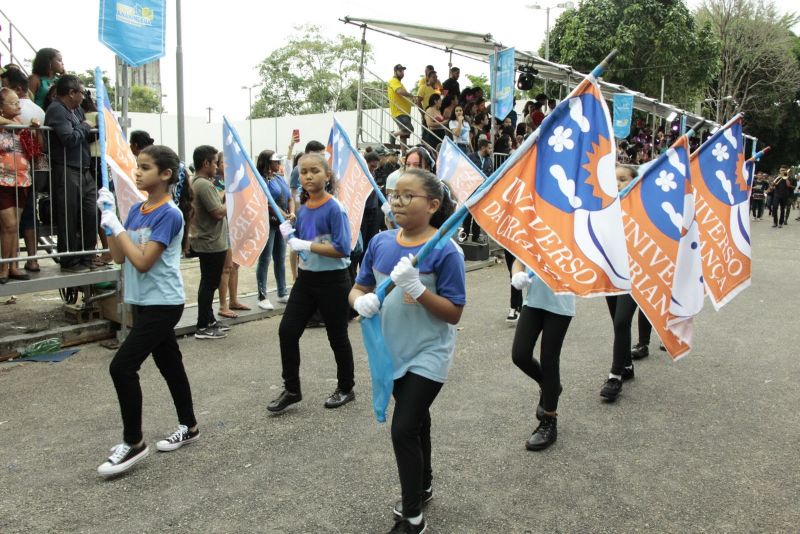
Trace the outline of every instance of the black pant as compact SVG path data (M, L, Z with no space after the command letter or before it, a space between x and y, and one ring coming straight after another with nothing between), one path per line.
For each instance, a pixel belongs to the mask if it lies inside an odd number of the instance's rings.
M511 286L510 303L510 307L519 311L522 306L522 291ZM504 249L505 258L505 262L510 275L512 271L512 267L515 260L515 258L513 254L507 250Z
M213 313L212 304L214 294L219 286L224 266L227 250L219 252L199 252L198 255L201 275L198 290L198 298L197 319L196 328L201 329L205 328L214 323L216 319Z
M480 226L476 223L469 213L465 218L462 227L465 234L469 235L471 234L473 240L477 240L481 235L481 230Z
M53 221L57 228L57 252L93 251L89 254L81 256L69 256L61 258L60 263L62 267L68 267L83 263L88 265L96 248L98 221L96 202L97 190L95 180L87 168L83 170L66 166L60 163L52 162L52 187L53 197L52 201Z
M763 215L765 203L765 199L753 199L751 202L752 215L757 219L761 219Z
M300 358L299 341L309 320L317 309L321 312L325 325L330 346L333 351L337 366L338 389L348 393L354 386L354 365L353 354L348 334L349 311L348 295L352 285L347 269L316 272L299 269L297 279L293 285L279 328L279 335L283 377L285 389L293 393L300 393Z
M514 364L540 385L542 392L542 405L545 411L555 412L557 408L560 385L560 354L565 336L572 318L529 306L523 306L517 325L512 346L512 360ZM541 333L542 341L540 351L540 362L536 361L533 356L536 342Z
M142 306L133 305L133 326L111 363L109 369L119 400L124 429L123 438L126 443L133 445L142 440L142 394L140 386L138 372L145 359L152 353L154 361L166 381L174 402L180 424L190 427L196 425L190 386L182 361L182 357L175 335L174 328L181 317L184 305Z
M631 349L631 328L633 316L636 311L637 305L629 293L622 295L605 297L613 323L614 331L613 358L611 370L611 374L621 375L624 368L632 366Z
M782 225L786 223L788 216L790 197L780 197L774 196L774 204L772 212L774 225Z
M639 310L637 319L638 323L638 345L649 346L652 330L652 325L640 308Z
M431 452L431 421L429 409L441 389L443 384L409 372L394 382L393 395L395 399L395 406L392 418L391 434L400 480L404 517L415 517L421 514L422 494L424 490L431 487L432 481Z

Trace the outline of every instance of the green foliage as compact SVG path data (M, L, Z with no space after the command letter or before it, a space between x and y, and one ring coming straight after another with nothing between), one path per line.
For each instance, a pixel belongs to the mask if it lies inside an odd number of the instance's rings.
M707 85L718 71L718 45L708 25L698 26L682 0L583 0L579 8L566 11L558 19L551 33L550 56L552 61L567 64L582 72L588 72L615 47L619 52L603 79L657 98L660 96L662 76L665 80L665 101L684 107L702 99Z
M151 88L144 86L135 85L131 87L131 95L128 104L128 110L131 112L154 113L158 113L160 108L159 94Z
M486 74L476 75L471 75L467 74L466 77L470 82L469 87L478 87L482 88L486 99L489 100L491 91L490 88L490 82Z
M83 73L70 72L68 73L78 77L85 88L95 88L95 74L94 70L87 70ZM115 109L115 88L111 86L110 81L104 70L102 73L102 79L106 89L112 109Z
M286 46L273 51L258 67L263 86L253 106L252 114L253 118L328 112L356 109L357 92L352 88L358 77L358 69L361 50L360 40L340 34L333 38L322 37L319 27L311 26L298 27ZM373 57L367 44L365 62Z

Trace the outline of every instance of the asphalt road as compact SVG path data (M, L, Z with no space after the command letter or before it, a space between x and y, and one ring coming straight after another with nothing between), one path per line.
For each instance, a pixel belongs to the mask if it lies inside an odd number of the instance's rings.
M619 532L797 532L800 527L800 432L797 311L800 282L796 268L800 253L800 222L778 231L765 221L754 225L754 285L718 313L708 304L697 321L696 350L678 363L671 363L654 337L651 357L636 364L636 380L626 384L617 404L603 404L598 394L610 366L612 330L603 299L581 300L564 345L558 443L544 453L527 452L523 445L535 425L533 415L539 389L509 361L513 330L506 326L508 277L502 264L468 274L468 295L451 376L433 407L434 498L426 512L432 533ZM357 401L337 410L324 410L322 403L335 387L335 366L323 329L309 330L301 341L304 403L280 416L269 416L264 405L281 390L277 336L278 318L238 325L224 341L181 340L202 433L201 441L172 453L154 453L127 475L104 481L94 470L122 435L118 407L107 369L112 353L96 345L84 346L79 354L59 364L0 365L0 532L156 532L382 533L392 526L391 507L400 494L388 428L372 418L368 369L357 323L349 328L356 355ZM145 437L150 445L173 430L177 422L167 389L151 360L142 368Z

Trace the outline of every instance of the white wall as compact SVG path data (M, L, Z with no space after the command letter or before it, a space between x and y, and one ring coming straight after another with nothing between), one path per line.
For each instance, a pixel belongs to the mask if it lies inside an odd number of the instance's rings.
M302 151L308 141L317 140L326 145L333 122L333 113L296 116L290 116L273 119L256 119L252 121L253 139L253 159L261 151L265 149L277 150L280 155L286 154L293 128L300 130L300 143L295 146L295 154ZM159 114L130 113L131 130L146 130L157 144L163 144L169 146L177 151L177 115L164 113L161 117L161 129L159 129ZM220 149L222 148L222 119L214 116L210 125L205 117L185 117L185 139L186 157L189 161L194 148L204 143ZM335 116L343 125L355 144L356 111L339 112ZM250 151L249 120L239 120L230 122L238 132L246 149ZM276 132L278 141L276 146Z

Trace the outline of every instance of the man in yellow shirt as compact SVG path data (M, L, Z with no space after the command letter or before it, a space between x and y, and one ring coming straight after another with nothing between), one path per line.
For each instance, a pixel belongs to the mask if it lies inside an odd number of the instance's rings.
M418 105L423 112L428 107L431 94L441 94L441 83L439 82L437 72L434 70L426 70L426 80L424 84L422 83L418 86L417 95L417 107Z
M402 143L407 144L407 141L413 131L413 127L410 115L411 107L414 98L412 94L407 91L402 82L406 68L400 64L394 66L394 76L389 81L387 87L387 93L390 106L390 112L393 118L400 128L390 136L390 143L394 144L395 137L399 137Z

